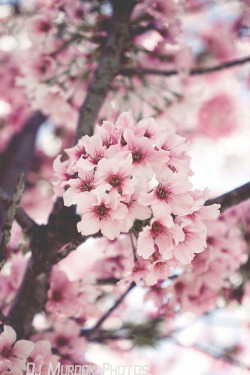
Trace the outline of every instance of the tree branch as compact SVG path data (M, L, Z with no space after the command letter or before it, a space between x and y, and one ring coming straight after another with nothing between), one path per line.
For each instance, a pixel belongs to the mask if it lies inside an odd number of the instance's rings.
M119 74L124 75L130 76L135 75L141 76L142 75L150 75L167 76L171 76L178 75L180 72L176 70L164 70L142 67L124 67L120 69ZM189 75L193 76L207 74L219 71L226 69L244 64L250 62L250 56L244 58L224 63L210 67L195 68L190 70Z
M7 213L6 220L2 228L2 240L0 246L0 271L5 261L7 245L8 245L10 238L11 234L11 230L15 217L16 212L20 202L24 189L25 185L24 174L22 173L19 178L13 198L10 206L8 209Z
M29 235L35 227L38 227L38 223L37 225L33 219L20 207L18 207L15 214L15 218L26 234ZM8 210L10 206L12 201L8 194L1 188L0 189L0 206L6 211Z
M135 4L135 0L128 0L124 2L117 0L112 0L113 10L113 14L111 27L105 47L99 64L94 74L94 76L89 86L86 97L79 111L79 117L77 130L75 138L75 143L84 135L92 135L96 119L110 87L110 85L114 78L120 70L122 52L130 34L129 23L130 15Z
M244 185L239 187L235 189L216 198L210 199L205 202L206 207L208 205L214 204L216 203L221 205L220 211L221 213L225 211L227 209L244 201L248 199L250 199L250 182Z
M10 324L9 319L5 316L1 310L0 311L0 320L2 323L7 325Z
M30 165L34 151L35 140L37 132L41 124L45 121L46 117L40 112L34 112L28 120L24 128L21 133L15 135L12 140L5 154L0 156L0 187L6 192L8 192L9 197L12 198L17 184L18 179L21 173L26 174L30 166ZM6 215L0 208L0 229L5 221ZM1 241L1 230L0 232L0 243Z

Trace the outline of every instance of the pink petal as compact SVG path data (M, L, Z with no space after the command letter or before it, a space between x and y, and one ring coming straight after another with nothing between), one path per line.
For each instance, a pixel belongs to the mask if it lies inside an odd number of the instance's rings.
M2 335L2 336L4 339L4 345L7 346L11 346L16 340L16 334L14 330L11 326L5 325L4 327L4 331Z
M108 220L106 221L102 221L101 224L101 231L104 236L111 240L115 240L114 239L119 237L120 233L120 228L118 220L117 222L108 221Z
M99 218L94 217L92 213L87 213L85 214L84 214L80 222L77 223L77 229L81 234L85 236L97 233L100 229L101 227Z
M136 202L135 201L129 211L134 217L140 220L144 220L149 219L152 213L151 209L149 207L143 206L139 204Z
M154 246L154 242L150 232L148 229L144 229L139 235L137 247L137 251L138 255L142 256L144 259L148 259L154 252L155 251Z
M180 263L185 264L190 264L194 257L194 253L190 251L187 247L181 246L177 246L174 250L174 255L175 257Z
M166 235L161 235L163 236L160 236L155 239L155 243L156 243L159 249L159 251L163 256L164 259L168 260L172 258L173 256L173 246L172 239Z
M30 341L26 340L20 340L16 342L14 346L14 354L19 358L27 358L30 354L31 352L34 348L34 343Z

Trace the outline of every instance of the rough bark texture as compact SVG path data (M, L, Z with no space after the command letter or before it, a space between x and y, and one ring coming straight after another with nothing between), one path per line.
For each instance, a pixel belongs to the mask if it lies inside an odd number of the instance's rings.
M132 9L136 1L128 0L124 1L112 0L114 12L111 27L103 55L99 65L95 72L93 79L89 86L85 100L80 109L78 126L75 138L75 142L84 135L92 135L96 119L106 96L111 83L119 71L122 53L123 50L130 33L129 24L129 20Z
M22 195L24 190L25 184L25 180L24 173L22 173L18 181L15 192L13 196L11 204L8 208L5 222L2 227L2 240L0 244L0 270L4 264L6 258L6 254L7 246L9 242L11 234L11 230L16 214L17 209L19 206Z
M5 154L0 156L0 186L9 196L11 199L14 193L17 183L19 177L22 171L25 175L30 166L32 160L34 149L36 135L39 128L41 124L45 121L46 117L40 112L35 112L29 119L26 124L22 132L14 136ZM5 221L6 217L6 213L0 208L0 229L1 229ZM1 243L2 232L0 231L0 241Z

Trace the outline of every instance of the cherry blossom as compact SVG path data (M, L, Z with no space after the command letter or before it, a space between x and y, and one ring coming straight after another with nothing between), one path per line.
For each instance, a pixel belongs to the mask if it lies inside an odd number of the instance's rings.
M59 270L55 270L52 274L50 284L50 288L48 292L48 301L46 304L46 308L48 312L62 314L66 316L73 316L79 311L80 307L77 296L78 294L78 290L77 283L69 281L66 275L63 271Z
M82 219L77 225L78 230L84 235L96 234L100 229L102 233L108 238L112 240L116 238L120 235L120 230L121 220L126 216L127 210L126 206L121 203L121 199L119 194L115 191L111 191L110 194L106 194L104 195L97 191L95 191L92 193L85 192L84 196L84 200L79 201L77 205L79 212L82 213Z
M21 371L26 369L26 358L28 357L34 346L33 342L26 340L20 340L16 341L16 334L14 330L11 326L4 326L4 330L0 335L0 353L1 365L4 369L4 366L11 369Z

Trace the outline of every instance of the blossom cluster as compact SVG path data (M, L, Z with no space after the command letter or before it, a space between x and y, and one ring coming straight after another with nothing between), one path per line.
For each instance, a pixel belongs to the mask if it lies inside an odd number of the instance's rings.
M174 311L177 312L176 306L179 306L178 311L183 312L190 311L199 316L215 308L218 301L219 296L225 301L228 297L228 289L232 295L235 286L233 282L235 280L238 287L242 282L239 275L235 277L237 271L246 260L246 252L247 244L244 240L242 232L232 219L230 210L228 210L216 220L206 222L207 232L207 248L206 252L201 253L196 256L192 263L192 268L186 269L185 272L176 278L170 286L164 289L164 294L168 294L169 298L168 302L163 309L168 316ZM152 297L152 292L147 297ZM159 299L158 295L158 303L162 303ZM238 209L238 219L240 213Z
M37 373L39 369L42 375L48 374L49 363L56 364L58 357L51 353L51 345L49 341L43 340L38 341L35 343L29 340L17 340L16 332L14 330L11 326L5 325L3 331L0 335L0 373L3 375L18 375L22 374L26 369L26 361L31 362L34 364Z
M217 218L219 205L203 206L207 196L207 192L200 192L191 190L192 186L188 179L190 172L189 163L190 159L187 154L188 145L184 138L177 135L171 126L159 131L154 118L146 118L134 125L131 114L126 112L121 114L115 123L105 120L101 126L97 126L95 136L83 136L75 147L65 150L68 158L62 161L60 155L55 159L54 168L57 179L54 183L55 196L62 195L66 206L76 205L81 218L77 225L78 231L85 236L101 233L110 240L118 238L121 233L133 232L138 237L137 250L137 255L144 260L156 261L165 263L170 260L176 267L180 264L190 264L196 253L202 252L206 246L206 227L202 221ZM141 226L142 231L136 229L138 222Z

